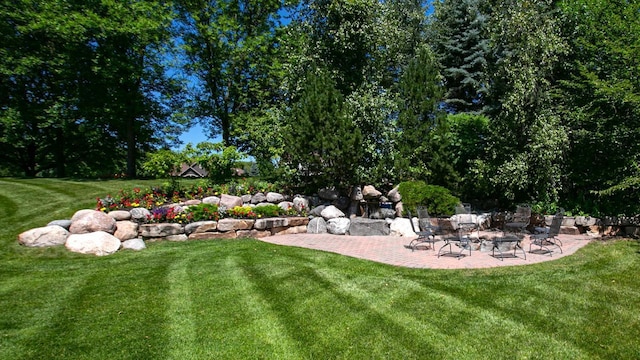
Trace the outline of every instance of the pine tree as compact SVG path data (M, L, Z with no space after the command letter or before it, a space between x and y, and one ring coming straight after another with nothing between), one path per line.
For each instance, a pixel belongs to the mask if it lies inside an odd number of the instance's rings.
M423 47L409 64L399 83L400 96L403 100L398 119L399 137L397 143L398 154L395 167L400 180L426 180L432 184L440 185L450 188L455 187L455 181L457 177L453 168L448 144L449 134L444 111L440 108L443 92L440 75L434 53L427 47Z
M489 54L489 40L486 33L487 16L481 10L484 0L447 0L436 3L435 19L431 27L433 48L442 67L442 72L446 89L445 101L450 111L455 113L466 112L482 112L486 90L485 80L486 76L487 58Z
M320 70L315 73L309 71L305 87L298 101L294 103L288 123L290 124L287 136L287 150L284 159L293 171L293 182L308 190L316 190L322 187L333 186L337 188L343 188L351 184L356 175L355 170L360 154L361 133L347 114L344 99L328 72Z

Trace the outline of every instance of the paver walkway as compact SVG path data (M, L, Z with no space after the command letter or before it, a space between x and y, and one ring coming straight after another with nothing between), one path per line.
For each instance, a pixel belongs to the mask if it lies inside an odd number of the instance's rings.
M444 269L477 268L486 268L504 266L524 265L553 260L573 254L593 239L587 235L562 235L558 237L563 243L561 255L557 250L552 255L529 253L529 240L527 236L521 243L526 252L526 261L523 257L522 252L518 250L517 257L506 257L502 259L492 256L491 251L472 251L470 257L467 250L466 255L460 259L450 256L437 256L438 249L444 244L441 240L435 244L435 251L429 250L413 250L404 247L412 239L408 237L384 236L351 236L324 234L295 234L293 235L278 235L259 239L262 241L274 244L307 248L337 253L344 255L402 267ZM504 254L513 255L513 251Z

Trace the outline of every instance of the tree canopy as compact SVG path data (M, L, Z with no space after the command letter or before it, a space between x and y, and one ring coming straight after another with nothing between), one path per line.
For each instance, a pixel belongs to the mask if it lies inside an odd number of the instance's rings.
M176 160L164 152L177 144L177 135L191 124L201 123L211 138L220 138L217 167L234 161L223 152L251 155L263 176L278 174L298 187L344 186L363 183L388 184L412 179L446 187L463 200L476 201L478 206L511 206L519 201L557 206L579 212L637 214L640 210L640 144L637 140L640 113L640 1L473 0L300 0L179 0L164 2L141 0L87 2L74 0L0 1L0 147L0 175L96 177L123 173L135 177L141 164L166 170L155 154Z

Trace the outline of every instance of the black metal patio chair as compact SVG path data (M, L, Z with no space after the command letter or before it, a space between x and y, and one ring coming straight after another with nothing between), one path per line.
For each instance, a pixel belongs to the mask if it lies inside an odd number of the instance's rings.
M434 250L434 243L440 240L435 237L439 231L439 227L432 225L430 216L426 207L419 206L417 209L418 229L416 229L411 212L407 209L407 214L413 230L418 236L417 238L412 240L406 247L411 248L414 252L418 247L419 245L424 243L428 244L431 250Z

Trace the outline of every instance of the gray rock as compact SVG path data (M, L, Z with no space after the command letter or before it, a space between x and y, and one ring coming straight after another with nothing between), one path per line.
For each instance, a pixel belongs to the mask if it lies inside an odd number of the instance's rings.
M318 195L321 199L326 200L332 201L338 199L339 195L338 191L334 188L323 188L318 191Z
M122 249L127 249L131 250L138 251L146 249L146 245L144 241L139 238L135 238L137 239L132 239L122 242Z
M208 204L219 205L220 203L220 198L216 196L210 196L202 199L202 203Z
M116 231L116 222L113 218L102 212L93 210L93 211L84 213L73 220L69 230L73 234L84 234L99 231L103 231L112 234Z
M138 232L139 224L135 222L126 220L124 221L116 221L116 230L114 236L122 241L124 241L136 238L138 236Z
M326 205L320 205L316 207L315 207L309 211L309 215L316 216L318 217L321 216L321 212L328 206Z
M396 203L401 201L402 199L402 197L398 190L398 186L397 186L388 192L387 197L389 201Z
M326 220L328 220L341 217L345 217L345 214L335 206L332 205L327 207L321 211L321 216Z
M269 192L266 194L266 198L267 202L276 204L281 202L285 200L285 198L282 194L273 192Z
M386 220L377 220L362 218L353 218L350 225L349 230L349 234L352 236L385 236L390 234L390 229L389 225Z
M244 204L250 203L252 198L253 198L253 196L249 194L244 194L246 195L242 195L242 200Z
M342 217L343 218L333 218L327 221L327 232L331 234L340 235L345 235L348 231L351 223L350 219Z
M131 214L129 211L121 210L115 210L117 211L112 211L106 214L111 217L115 220L117 221L130 220L131 218Z
M172 235L183 234L185 229L180 224L168 223L160 223L158 224L144 224L140 226L140 234L143 238L164 237Z
M262 192L257 192L259 193L254 194L251 199L251 204L257 204L261 203L266 202L267 198Z
M70 233L63 227L56 225L51 225L49 226L36 228L24 232L18 235L18 242L22 245L30 247L46 247L50 246L63 245L66 241Z
M99 256L109 255L115 253L121 247L121 241L109 233L102 231L97 231L97 232L78 234L70 234L66 241L65 246L69 251L86 254L93 254Z
M322 234L327 233L327 224L325 220L321 217L317 217L310 220L307 226L307 233L318 234Z
M131 215L131 219L139 223L144 223L149 219L151 215L150 211L145 208L134 208L129 211Z
M189 206L198 205L202 203L202 200L194 199L189 199L191 200L187 200L179 204L182 206Z
M47 226L51 226L56 225L62 227L67 230L69 230L71 223L72 223L71 220L55 220L48 223Z
M224 194L222 194L220 200L220 206L225 208L227 209L231 209L237 206L242 206L243 202L241 197Z

